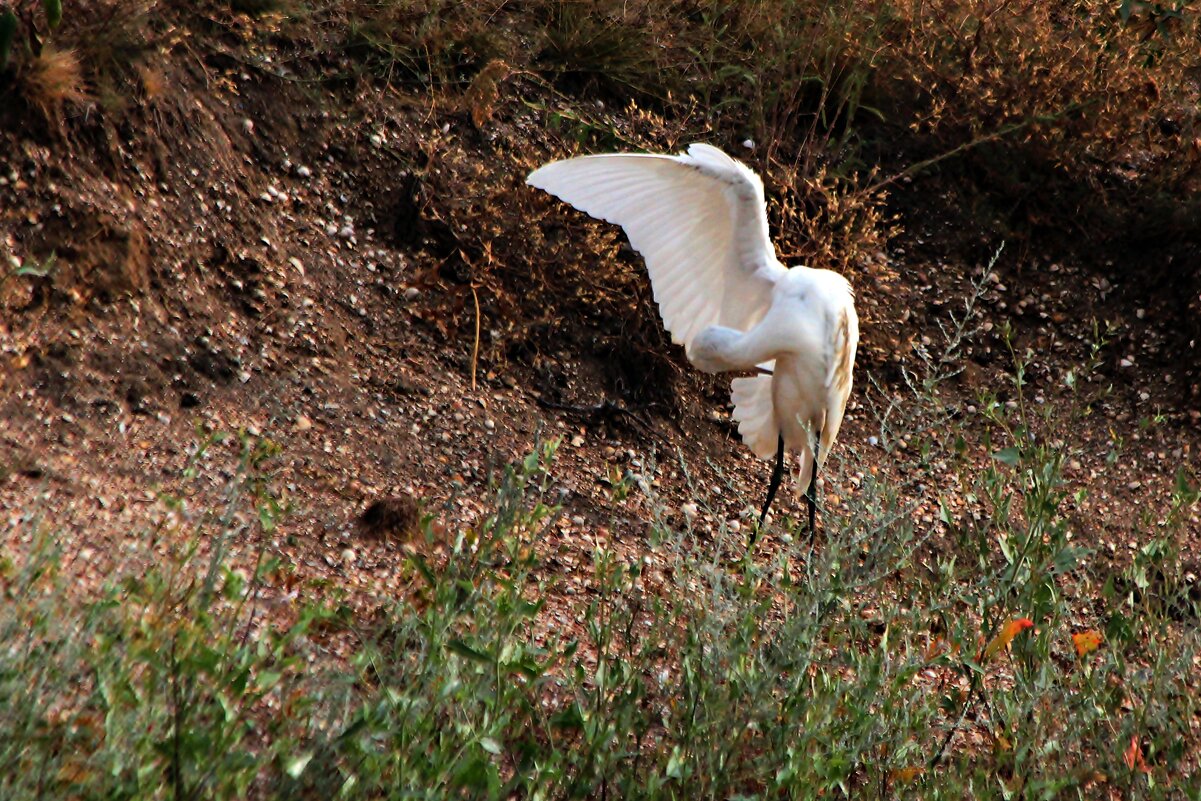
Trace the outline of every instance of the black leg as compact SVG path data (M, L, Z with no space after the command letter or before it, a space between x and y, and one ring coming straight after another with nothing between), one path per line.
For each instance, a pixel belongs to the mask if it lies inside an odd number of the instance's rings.
M820 451L820 432L818 432L814 446L813 467L810 484L807 490L806 498L809 516L809 524L811 543L815 539L816 531L815 525L818 461L818 455Z
M758 526L751 531L748 547L753 546L759 531L763 526L767 512L781 482L783 473L785 444L782 434L778 435L778 445L775 465L771 477L767 497L762 509Z

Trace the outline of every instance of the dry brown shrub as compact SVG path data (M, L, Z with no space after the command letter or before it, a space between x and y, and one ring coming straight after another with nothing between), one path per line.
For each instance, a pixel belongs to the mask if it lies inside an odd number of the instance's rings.
M776 240L780 258L788 264L803 263L810 266L848 272L872 262L884 250L889 239L899 233L899 222L886 208L887 191L873 182L874 175L841 178L831 174L827 166L821 165L808 174L789 170L775 171L768 179L777 186L778 203L771 211L779 214L780 230Z
M494 59L511 57L507 28L496 23L495 16L504 3L499 0L468 0L461 2L446 0L412 0L408 2L379 2L375 0L351 0L347 2L323 0L331 14L342 19L345 27L340 45L343 52L359 61L388 83L428 88L433 95L449 87L464 87L478 71Z
M866 90L879 60L891 14L888 3L874 0L851 4L832 3L827 0L786 0L782 2L712 3L701 23L687 26L670 39L670 61L679 79L675 94L689 92L720 117L740 125L773 152L778 146L788 155L807 144L825 144L846 134L862 114L872 114ZM678 16L663 23L668 26L678 25Z
M952 143L1002 133L1040 149L1044 156L1067 168L1112 161L1135 144L1154 149L1172 145L1153 128L1170 110L1197 105L1196 85L1183 77L1199 64L1196 15L1165 17L1156 24L1149 6L1124 23L1116 3L1088 0L1067 4L1008 0L903 0L896 4L898 38L891 56L890 73L910 75L921 104L912 111L911 127Z

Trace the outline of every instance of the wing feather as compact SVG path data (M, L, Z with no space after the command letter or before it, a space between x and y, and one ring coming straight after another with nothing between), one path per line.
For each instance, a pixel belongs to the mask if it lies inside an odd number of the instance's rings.
M732 382L732 400L735 406L732 417L738 424L738 430L745 444L760 458L771 460L776 453L779 428L775 417L772 390L772 375L734 378Z
M848 286L847 302L839 313L826 383L826 416L822 431L821 454L822 462L829 451L839 431L852 387L853 369L858 340L858 320Z
M531 173L526 182L555 195L591 216L622 226L632 246L646 262L664 326L676 342L688 345L704 328L717 324L744 331L756 324L770 308L772 288L784 269L777 261L769 237L762 183L752 171L714 147L696 143L683 155L612 154L580 157L548 164Z

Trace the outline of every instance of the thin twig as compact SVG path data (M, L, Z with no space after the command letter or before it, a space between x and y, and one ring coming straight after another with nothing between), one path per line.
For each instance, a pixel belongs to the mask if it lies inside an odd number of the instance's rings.
M475 314L475 327L473 348L471 366L471 390L476 392L477 384L477 374L481 329L481 314L477 288L473 282L471 289L473 297Z

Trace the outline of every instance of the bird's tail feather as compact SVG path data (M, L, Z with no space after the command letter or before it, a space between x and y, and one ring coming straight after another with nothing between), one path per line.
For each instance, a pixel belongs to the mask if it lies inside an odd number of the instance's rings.
M775 458L779 433L779 428L775 419L772 394L772 375L760 375L746 378L735 378L732 383L732 399L735 406L733 417L738 423L738 430L745 444L759 457L768 460Z

